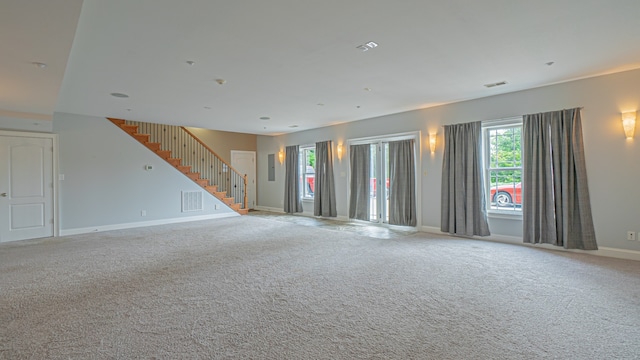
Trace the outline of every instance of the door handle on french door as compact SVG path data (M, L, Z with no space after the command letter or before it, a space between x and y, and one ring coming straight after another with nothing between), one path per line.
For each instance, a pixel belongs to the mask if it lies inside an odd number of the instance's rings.
M1 192L0 197L7 197L7 193L5 192L6 193L2 193Z

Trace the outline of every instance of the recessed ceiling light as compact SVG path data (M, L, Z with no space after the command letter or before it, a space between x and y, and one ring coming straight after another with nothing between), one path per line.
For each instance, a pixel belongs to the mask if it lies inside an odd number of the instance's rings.
M360 45L355 48L362 50L364 53L364 51L368 51L370 49L366 46L364 45Z
M264 117L260 117L260 120L270 120L270 117L266 116L262 116Z
M133 110L129 108L127 109L126 110L126 111L130 111Z
M188 60L187 62L186 60L186 64L190 66L191 66L195 65L195 61Z
M128 98L129 96L129 95L122 93L111 93L110 95L114 97L121 98Z
M360 108L362 107L358 105L358 106L355 107Z
M212 107L206 106L205 105L204 109L210 110L211 108Z
M551 66L555 63L552 61L545 63L547 66Z
M295 125L290 125L289 128L296 128L299 126L297 125L293 124Z
M215 80L219 85L223 85L226 84L226 80L222 79L217 79Z
M368 92L372 91L372 89L368 87L365 87L364 90Z
M321 106L325 106L325 104L323 103L319 103L316 105Z
M507 83L506 81L503 81L499 82L487 84L484 85L485 87L490 88L498 86L506 85Z
M365 45L370 48L374 48L378 46L379 45L375 42L371 41L369 43L368 41Z
M31 64L39 68L43 69L47 67L47 64L46 63L38 62L32 62Z

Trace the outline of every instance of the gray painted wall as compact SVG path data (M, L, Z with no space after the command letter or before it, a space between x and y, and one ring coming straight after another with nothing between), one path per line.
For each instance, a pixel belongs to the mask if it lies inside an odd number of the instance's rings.
M0 113L0 130L21 131L33 132L52 133L52 121L34 117L33 118L25 117L19 117L7 115L3 115L1 110Z
M187 129L190 131L227 163L231 164L231 150L252 151L256 151L256 142L257 135L213 130L189 127Z
M284 193L284 165L276 162L276 182L267 181L267 154L276 154L286 146L310 144L325 140L333 140L335 144L345 144L350 139L415 131L422 131L422 157L421 190L422 226L440 228L440 197L443 136L442 125L482 120L489 120L582 106L583 130L592 207L598 244L603 247L640 251L640 241L626 241L626 230L640 231L640 123L637 127L635 139L626 141L621 123L621 112L640 110L640 70L624 72L512 93L434 107L274 137L258 135L258 206L282 209ZM345 150L342 161L335 160L335 167L338 215L347 217L348 155ZM492 234L514 237L521 237L522 220L504 219L491 217L490 224ZM438 143L435 155L431 155L428 144L428 134L438 132ZM304 203L305 212L312 212L312 203Z
M159 157L105 118L61 113L55 113L53 120L53 132L59 135L59 174L64 174L64 180L59 181L59 202L61 231L136 223L169 221L184 218L206 216L231 215L235 213L216 198L204 191L204 211L181 213L181 191L204 190ZM148 171L144 169L144 165L153 165L153 170ZM141 216L141 210L146 210L146 216ZM214 209L216 204L220 205L218 210Z

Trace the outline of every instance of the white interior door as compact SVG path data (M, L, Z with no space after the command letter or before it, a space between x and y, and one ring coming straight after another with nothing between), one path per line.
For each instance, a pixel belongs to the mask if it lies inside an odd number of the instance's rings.
M53 236L53 140L49 138L35 138L14 136L0 136L0 242L20 240Z
M247 208L254 209L256 200L256 152L252 151L243 151L231 150L231 166L243 175L247 174L247 198L248 203Z

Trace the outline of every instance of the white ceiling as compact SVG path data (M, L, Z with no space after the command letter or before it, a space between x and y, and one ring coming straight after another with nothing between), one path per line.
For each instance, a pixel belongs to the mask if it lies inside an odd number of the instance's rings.
M0 15L0 109L49 115L55 111L259 134L273 134L296 131L519 90L640 67L639 0L547 0L525 1L501 0L317 0L178 0L2 0ZM372 40L380 46L365 52L355 48ZM487 89L483 84L506 81L508 85ZM114 92L129 94L129 99L111 97ZM49 64L44 70L32 65L35 61ZM220 86L215 79L227 80Z
M31 113L51 117L55 109L73 40L83 0L52 1L48 0L0 0L0 113ZM43 69L36 67L33 62L47 63L47 67ZM19 114L9 114L19 118Z

